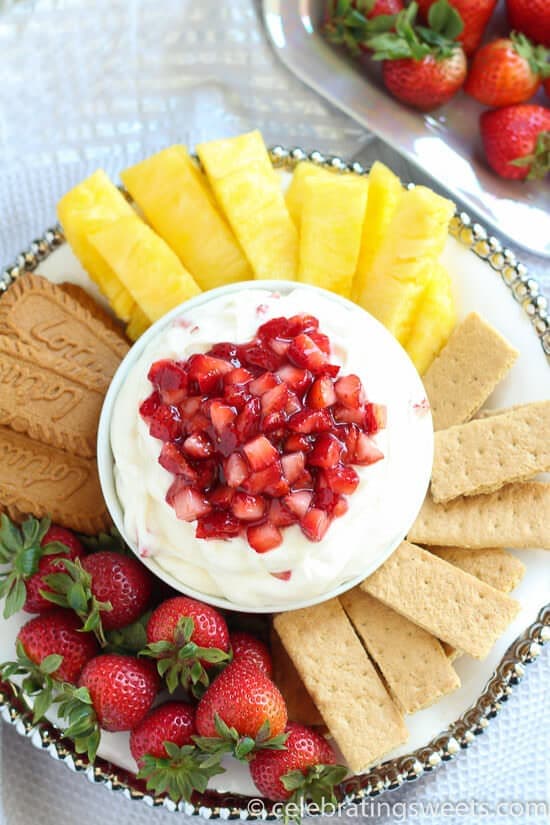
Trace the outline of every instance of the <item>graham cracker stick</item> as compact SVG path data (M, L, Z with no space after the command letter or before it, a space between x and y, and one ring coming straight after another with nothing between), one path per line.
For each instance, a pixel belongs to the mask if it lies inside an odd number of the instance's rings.
M509 593L519 584L525 573L525 565L512 554L501 548L470 549L455 547L433 547L428 549L434 554L493 587L505 593Z
M475 420L435 433L435 446L432 472L431 491L434 501L440 504L463 495L468 496L496 491L508 483L527 480L538 474L550 470L550 400L525 405L507 413Z
M393 697L404 713L409 714L433 704L443 696L460 687L460 681L438 639L361 589L355 588L340 596L340 600L355 629L383 676Z
M550 483L532 481L510 484L491 494L459 498L444 504L436 504L428 494L418 516L407 537L410 541L429 546L451 546L475 548L496 547L506 547L519 549L534 548L550 549Z
M404 541L383 565L364 581L359 587L438 638L478 659L484 659L494 643L519 611L519 605L515 600L419 547Z
M434 429L439 430L468 421L481 407L515 362L519 353L491 326L476 313L471 313L455 328L446 345L424 375L423 380L431 406Z
M273 665L273 680L281 692L286 703L289 720L312 726L324 726L323 719L306 689L291 659L285 649L276 631L272 627L270 636L272 661Z
M277 615L274 619L275 629L335 740L342 752L348 766L355 773L363 772L395 747L405 742L408 735L402 716L387 691L353 629L337 598L315 606Z

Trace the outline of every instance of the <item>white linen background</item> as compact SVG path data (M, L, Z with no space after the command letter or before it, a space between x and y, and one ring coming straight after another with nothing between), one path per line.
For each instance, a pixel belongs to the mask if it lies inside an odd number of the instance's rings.
M268 144L299 145L371 163L376 157L388 161L403 178L428 182L395 154L300 83L277 62L262 29L258 0L37 0L0 16L0 265L9 264L20 250L55 222L55 202L62 193L101 165L111 174L169 143L182 142L192 146L199 141L260 127ZM386 825L405 821L402 802L425 804L463 801L550 802L550 699L546 690L550 679L550 656L547 648L526 674L502 712L468 750L432 774L380 799L395 809L371 820ZM60 822L76 825L168 825L186 816L150 809L90 783L35 749L7 725L0 726L0 822L4 825L56 825ZM410 811L406 821L432 825L513 825L543 825L549 817L513 810L509 815L469 816L426 810ZM515 250L544 283L546 296L550 293L550 264Z

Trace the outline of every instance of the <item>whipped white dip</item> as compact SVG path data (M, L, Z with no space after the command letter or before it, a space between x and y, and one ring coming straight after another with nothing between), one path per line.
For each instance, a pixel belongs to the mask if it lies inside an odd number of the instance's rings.
M418 374L400 347L379 323L355 306L341 303L322 291L297 287L284 296L265 289L245 288L230 293L224 292L190 309L183 308L180 315L159 330L130 369L114 402L110 433L115 485L123 516L123 532L143 558L154 557L154 562L188 588L250 608L275 607L312 599L370 570L399 542L416 516L425 492L431 466L432 434L430 417L421 406L425 396ZM147 376L150 365L160 358L186 359L193 353L206 351L217 341L242 343L253 338L260 324L273 317L294 315L302 312L310 313L319 319L320 330L329 336L332 347L331 362L341 364L341 375L355 373L361 378L368 400L387 405L387 429L373 437L385 459L366 467L353 465L361 480L354 494L348 497L348 513L333 520L322 542L310 542L297 525L284 528L282 545L263 554L256 553L243 535L226 541L195 538L196 523L179 520L165 498L174 476L157 463L162 443L148 434L148 426L139 413L139 405L153 390ZM282 580L271 574L292 571L289 580Z

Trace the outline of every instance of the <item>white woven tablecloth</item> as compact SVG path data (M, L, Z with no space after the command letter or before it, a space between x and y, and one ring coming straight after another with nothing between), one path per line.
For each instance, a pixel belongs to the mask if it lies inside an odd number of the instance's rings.
M378 157L388 161L406 179L420 179L398 157L295 80L277 61L265 39L256 2L247 0L39 0L0 16L0 265L5 264L55 221L55 202L61 194L101 164L110 174L171 142L195 143L258 126L268 142L317 149L369 162ZM547 649L531 667L501 714L467 752L434 773L381 799L391 810L363 811L361 817L387 825L406 821L432 825L473 823L539 825L550 821L550 700L544 691L550 680L550 657ZM5 724L0 730L0 821L8 825L56 825L61 822L71 825L165 825L186 817L148 808L90 784L35 749ZM550 265L517 251L544 283L547 296L550 291ZM490 813L472 813L472 802L487 803ZM516 804L497 814L495 807L498 801Z

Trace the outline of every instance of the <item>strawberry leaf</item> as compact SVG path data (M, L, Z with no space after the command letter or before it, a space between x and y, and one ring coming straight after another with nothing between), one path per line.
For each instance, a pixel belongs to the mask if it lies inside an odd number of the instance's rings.
M18 612L22 609L26 599L26 588L23 579L14 574L9 580L8 590L6 595L4 607L4 618L8 618Z
M151 790L157 794L166 793L176 803L181 800L190 801L194 791L201 793L205 791L210 777L226 772L220 765L220 755L205 754L193 745L187 745L179 747L174 743L166 741L164 745L168 757L154 757L147 754L142 758L138 778L145 779L147 789Z
M532 72L539 75L544 79L550 75L550 65L549 61L550 55L550 50L541 45L536 45L523 34L513 31L510 35L516 53L527 61Z
M84 546L90 552L96 552L102 550L111 550L126 555L133 555L116 528L112 527L110 533L103 532L95 536L90 536L82 534L78 534L78 538Z
M44 658L42 662L38 665L29 658L21 641L16 640L16 660L0 664L0 674L4 680L15 676L22 676L22 690L25 700L33 712L33 723L44 717L54 700L54 696L61 688L62 683L58 682L53 675L62 663L63 657L57 654L52 654Z
M448 40L454 40L464 31L464 23L460 14L454 7L449 4L448 0L437 0L437 2L431 5L428 14L428 21L430 29L440 34Z
M230 753L237 759L241 761L249 761L258 750L265 749L284 749L288 734L284 733L274 737L270 737L270 727L269 720L265 720L254 740L251 736L241 736L236 728L228 726L218 713L214 713L214 725L218 736L210 737L204 737L194 736L193 739L198 748L204 752L221 755L225 753Z
M43 579L51 590L40 590L41 595L49 601L59 606L72 609L83 622L83 632L93 632L101 646L105 647L107 643L101 620L101 613L113 610L111 603L97 600L92 591L92 577L81 565L80 559L73 560L66 558L60 558L59 566L65 568L66 573L55 573L47 576Z
M6 514L1 514L0 519L0 564L5 567L0 574L0 593L5 599L3 615L8 618L22 608L26 599L26 590L25 581L37 571L39 562L46 551L40 544L50 525L50 519L37 520L33 517L28 517L19 527L10 520Z
M136 654L147 644L146 627L152 612L153 611L149 610L133 623L121 629L114 629L106 633L107 644L106 651L111 652Z
M307 800L314 803L321 813L327 804L333 806L337 804L334 788L344 779L348 772L346 767L338 765L327 765L319 764L311 767L306 771L293 770L282 776L280 780L286 790L292 793L286 804L283 816L285 823L290 819L299 822L299 812L302 808L302 803Z
M371 33L364 42L367 47L373 51L373 59L378 61L385 60L408 59L419 61L431 53L438 61L449 57L459 46L455 39L463 30L463 22L457 11L449 5L448 0L439 0L430 7L429 26L418 25L416 21L418 6L416 2L411 3L408 7L395 16L394 31L390 29L380 33Z
M528 155L511 160L509 164L519 167L530 167L526 180L535 180L542 179L547 175L550 170L550 131L540 132L537 138L534 152Z
M86 753L90 762L94 762L100 740L100 731L98 721L88 689L84 687L77 688L68 684L63 684L61 692L54 698L54 702L58 704L58 714L67 724L63 735L73 740L77 753Z

